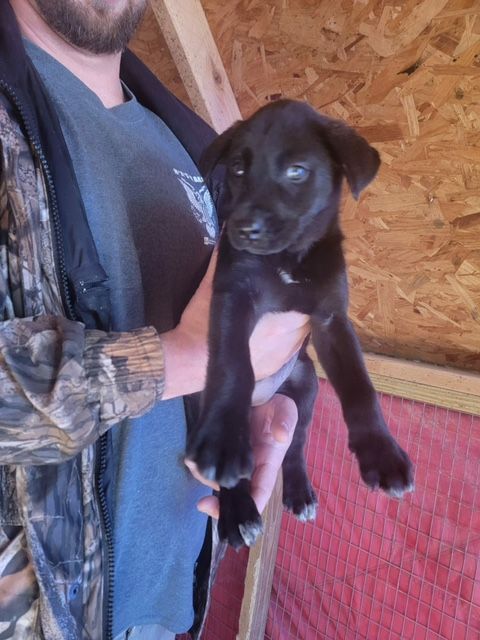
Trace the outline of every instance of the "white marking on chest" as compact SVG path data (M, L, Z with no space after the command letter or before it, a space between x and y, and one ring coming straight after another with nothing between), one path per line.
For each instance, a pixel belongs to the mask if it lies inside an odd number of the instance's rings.
M294 280L291 274L286 271L282 269L278 269L277 271L282 281L286 284L297 284L301 282L297 280Z

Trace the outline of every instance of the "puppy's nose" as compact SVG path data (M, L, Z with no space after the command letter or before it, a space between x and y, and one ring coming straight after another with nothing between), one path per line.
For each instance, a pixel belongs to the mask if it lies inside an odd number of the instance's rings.
M261 238L265 231L265 225L263 220L259 219L247 221L239 222L236 229L239 237L243 240L255 241Z

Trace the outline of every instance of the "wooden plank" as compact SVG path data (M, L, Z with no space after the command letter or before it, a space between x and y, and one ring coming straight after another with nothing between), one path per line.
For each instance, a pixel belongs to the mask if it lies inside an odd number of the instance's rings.
M241 117L233 92L201 4L199 0L151 0L151 5L195 111L208 122L220 133Z
M480 415L480 375L468 372L431 365L372 354L365 354L365 362L373 383L377 391L385 392L400 397L465 412L474 415ZM313 360L319 377L326 378L326 374L321 367L311 346L309 346L309 353Z
M282 486L281 475L280 473L270 500L263 514L264 532L262 536L250 550L243 598L242 603L237 640L259 640L264 638L265 629L270 601L271 591L283 508L282 503Z
M399 380L404 380L413 383L431 386L446 391L455 391L472 395L480 398L480 376L473 373L416 362L410 362L385 356L366 354L365 360L370 373Z

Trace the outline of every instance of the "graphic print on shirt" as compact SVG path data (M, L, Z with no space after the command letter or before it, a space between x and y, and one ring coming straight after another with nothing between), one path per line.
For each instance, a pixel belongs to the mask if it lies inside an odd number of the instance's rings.
M216 216L214 210L214 204L210 194L201 176L193 176L185 172L173 168L174 173L184 189L189 200L192 212L196 219L205 229L209 236L204 236L204 244L215 245L218 230Z

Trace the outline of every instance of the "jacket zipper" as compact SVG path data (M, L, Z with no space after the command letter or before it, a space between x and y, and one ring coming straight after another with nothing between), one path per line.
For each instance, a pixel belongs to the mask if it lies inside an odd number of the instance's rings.
M107 451L108 437L106 432L99 438L99 448L97 460L96 477L97 479L96 484L101 516L101 524L103 531L105 542L106 551L104 557L106 563L104 592L104 640L112 640L113 636L113 630L114 564L113 529L108 509L107 501L104 489L104 477L107 461Z
M53 227L58 271L62 288L66 314L69 319L75 321L79 320L75 310L69 287L63 246L61 226L55 189L51 173L41 145L32 128L24 108L14 89L4 81L0 79L0 86L8 96L17 109L28 138L37 155L44 173L49 197L51 216ZM107 434L103 434L100 438L96 470L96 485L98 501L100 506L101 524L104 535L106 550L104 557L106 563L104 597L104 620L105 640L112 640L113 614L114 553L113 544L113 529L109 514L103 483L106 466L107 440Z
M49 195L57 254L57 264L64 296L64 300L68 318L72 320L78 320L75 311L68 284L68 279L65 265L64 250L61 234L60 222L56 195L52 177L48 164L40 144L29 122L28 117L14 89L2 80L0 80L0 86L6 92L18 111L29 140L32 146L35 151L43 169Z

